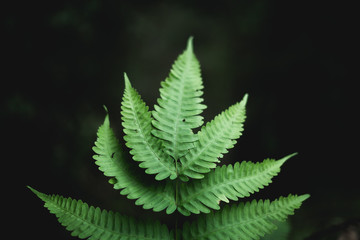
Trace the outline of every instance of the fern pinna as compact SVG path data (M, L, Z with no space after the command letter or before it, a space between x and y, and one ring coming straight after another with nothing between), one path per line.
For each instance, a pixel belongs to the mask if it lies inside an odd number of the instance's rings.
M141 239L182 239L186 240L213 239L258 239L276 228L275 222L283 221L296 210L309 195L290 195L273 201L261 200L221 207L220 202L238 201L270 184L273 177L279 173L281 167L294 153L278 160L267 159L260 163L242 161L232 165L217 166L223 155L231 149L242 134L245 117L245 108L248 97L246 94L241 101L231 106L205 125L200 115L206 107L203 103L202 92L203 86L199 63L193 52L192 38L189 38L186 49L174 63L168 77L161 83L160 96L152 112L134 88L125 73L125 89L121 105L122 125L124 129L124 139L133 159L146 174L153 175L157 181L145 181L131 169L133 162L125 159L118 141L110 125L108 113L97 134L98 137L93 148L95 163L117 190L128 198L136 200L135 204L154 211L166 211L167 215L177 211L186 216L202 213L197 220L183 224L182 229L169 229L173 224L166 225L155 221L141 221L120 214L90 206L82 201L55 195L47 195L29 187L45 203L45 207L58 217L58 221L74 236L96 240ZM198 132L193 130L202 126Z

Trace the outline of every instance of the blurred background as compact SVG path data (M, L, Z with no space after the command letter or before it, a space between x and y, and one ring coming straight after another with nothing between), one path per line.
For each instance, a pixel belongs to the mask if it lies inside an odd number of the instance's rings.
M73 239L42 206L41 202L26 188L26 184L46 193L55 193L83 200L92 205L143 218L152 217L171 225L171 217L143 209L113 190L94 163L92 148L97 130L105 117L104 104L109 110L111 123L127 152L122 137L120 107L124 84L123 73L127 73L133 85L151 108L159 96L160 81L165 79L174 60L184 50L189 36L194 36L194 49L202 67L205 104L209 107L203 112L206 122L248 93L247 118L243 135L234 149L224 157L222 164L245 160L260 161L266 158L279 158L294 152L300 153L284 165L281 172L268 187L253 197L274 199L281 195L310 193L311 197L290 219L289 239L337 239L359 226L360 210L359 174L356 127L358 111L357 84L358 77L355 33L358 29L355 7L341 2L244 1L203 2L199 1L73 1L9 1L2 8L2 65L1 124L5 137L3 174L4 198L9 200L12 215L9 227L21 226L20 234L39 239Z

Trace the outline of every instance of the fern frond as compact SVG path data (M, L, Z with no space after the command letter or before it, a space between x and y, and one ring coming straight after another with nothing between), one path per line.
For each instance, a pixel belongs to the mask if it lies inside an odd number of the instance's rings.
M97 135L98 137L92 150L98 155L94 155L95 163L99 166L99 170L103 172L105 176L111 177L115 180L112 181L115 189L122 189L120 194L125 195L130 199L137 199L135 203L137 205L143 205L143 209L152 209L155 211L160 211L166 208L166 212L169 214L176 210L175 197L175 191L172 183L166 181L151 183L153 182L144 181L137 175L133 173L128 162L122 157L120 145L113 131L110 127L109 116L106 115L104 122L99 128Z
M146 174L156 174L155 179L162 180L170 176L170 179L175 179L177 175L174 162L169 155L164 152L162 148L162 142L151 134L152 127L151 123L152 119L151 114L148 110L148 106L144 103L137 91L132 87L126 74L124 74L125 82L125 89L122 102L121 111L125 136L124 137L127 146L132 149L130 152L133 156L133 160L142 162L138 165L146 170Z
M252 193L257 192L272 182L272 178L280 172L280 167L290 158L296 154L291 154L279 160L269 159L264 160L262 163L255 163L243 161L242 163L237 162L234 166L230 165L226 166L218 167L213 171L206 175L204 179L199 180L195 180L189 183L183 183L180 187L180 200L178 206L178 211L185 215L189 215L193 213L197 214L201 212L209 213L211 208L216 210L220 209L220 201L229 202L229 199L236 201L240 198L248 197Z
M180 159L182 165L181 166L180 174L184 175L191 178L200 179L204 177L204 173L209 172L211 168L215 168L219 158L222 158L223 154L228 152L227 150L233 147L236 142L236 139L240 137L243 130L243 123L245 120L245 107L248 97L246 94L241 101L233 105L214 118L215 119L208 123L198 133L198 140L195 144L195 147L190 150L190 152Z
M181 212L185 215L189 215L191 213L210 212L210 208L218 210L219 208L220 201L229 202L229 199L236 201L240 198L246 197L271 183L272 177L276 176L280 170L280 168L286 160L293 156L293 154L278 160L268 159L260 163L244 162L237 162L234 166L230 165L226 166L218 167L213 171L206 175L204 179L200 180L195 180L189 183L181 185L180 190L180 197L181 197L178 209Z
M186 50L180 55L173 65L168 78L165 81L161 82L160 95L158 102L154 107L153 115L155 119L152 123L156 129L152 131L153 134L164 141L164 146L167 153L177 160L189 150L193 147L193 143L197 140L196 136L191 129L201 126L203 122L203 118L199 115L206 106L200 103L204 100L201 97L203 93L202 91L203 87L200 70L200 65L193 52L192 38L189 38Z
M199 217L199 219L191 224L187 223L184 225L183 232L183 239L192 240L203 240L207 239L216 240L255 240L276 229L276 225L274 225L274 221L284 221L288 215L293 215L295 209L299 208L304 200L306 200L309 196L308 194L299 196L295 195L290 195L287 197L281 197L275 201L263 200L249 202L231 206L232 207L227 206L220 211L216 211L206 215Z
M101 210L81 201L56 195L47 195L29 187L32 192L45 202L45 206L51 213L56 215L59 221L67 230L72 232L71 235L76 236L82 239L88 238L94 240L112 240L117 239L121 240L130 239L134 239L142 240L146 239L153 240L174 239L173 235L166 226L158 222L152 221L142 222L130 217L124 216L114 212L105 210Z

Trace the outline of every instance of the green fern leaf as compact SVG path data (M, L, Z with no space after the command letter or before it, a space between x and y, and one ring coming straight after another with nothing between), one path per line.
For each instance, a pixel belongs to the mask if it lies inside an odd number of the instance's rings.
M264 160L262 163L255 163L243 161L242 163L237 162L234 166L230 165L226 166L218 167L213 171L206 175L204 179L200 180L195 180L189 183L185 183L180 186L180 200L178 206L178 210L184 215L189 215L193 213L197 214L201 212L209 213L211 208L216 210L220 209L220 200L229 203L229 199L236 201L240 198L248 197L252 193L257 192L272 182L272 178L280 172L280 167L290 158L296 154L296 152L279 160L269 159Z
M154 105L153 115L155 119L152 123L155 128L152 132L155 136L163 140L166 152L173 157L175 161L193 147L193 144L197 139L196 135L192 133L192 129L201 126L203 122L203 118L199 115L206 106L200 103L204 100L201 97L203 93L202 91L203 87L200 70L200 65L193 52L192 38L189 38L186 50L180 55L173 65L168 78L161 83L160 96L158 100L158 105Z
M235 104L230 107L217 116L210 122L205 125L198 134L198 140L195 144L195 147L190 150L190 152L180 159L182 165L179 173L191 178L200 179L204 177L204 173L209 172L211 168L215 168L216 164L223 155L223 154L228 152L227 150L233 147L236 142L236 139L240 137L243 129L243 123L245 120L245 107L247 100L247 95L245 95L241 102Z
M289 155L279 160L267 159L260 163L238 162L234 165L217 166L220 158L231 149L242 134L246 113L247 93L240 101L218 115L204 126L201 114L206 107L202 102L203 88L199 62L193 52L192 38L189 38L186 49L175 61L168 77L161 83L160 96L152 112L139 94L132 86L125 73L125 87L121 107L121 117L125 135L124 139L134 161L125 159L118 140L110 126L108 112L103 123L99 128L93 150L95 163L109 180L113 187L129 199L135 200L135 204L157 212L165 210L168 215L177 211L186 216L193 214L207 213L191 223L185 222L180 230L177 215L174 224L175 228L171 231L165 226L156 221L141 221L116 213L91 206L81 201L56 195L47 195L29 187L33 193L45 202L45 207L57 216L59 222L80 239L101 240L126 240L132 239L145 240L166 239L206 240L256 240L275 229L278 224L294 212L310 195L290 195L271 202L266 200L253 201L225 207L220 210L221 201L228 203L246 197L270 184L284 163L295 154ZM271 237L285 237L286 228ZM194 129L201 127L201 130L194 133Z
M110 127L109 116L106 115L104 122L99 128L97 135L98 137L93 148L94 152L98 155L94 155L95 163L99 166L99 170L103 172L105 176L112 177L112 181L115 189L122 189L120 193L127 196L130 199L138 199L135 203L137 205L143 205L143 209L152 209L155 211L160 211L166 208L166 212L169 214L176 210L175 197L175 191L172 183L167 181L155 182L144 181L136 174L132 170L128 162L122 157L120 145L113 131Z
M191 224L185 223L183 230L183 239L192 240L255 240L276 229L276 225L274 225L274 221L285 221L288 215L293 215L295 209L299 208L304 200L306 200L309 196L308 194L299 196L295 195L290 195L287 197L282 197L272 202L268 200L262 200L249 202L231 206L232 207L226 206L222 211L216 211L206 215L202 215L199 219Z
M162 180L170 176L170 179L175 179L177 175L174 162L169 155L164 152L162 148L162 142L151 134L152 126L151 124L152 118L147 106L142 100L140 96L137 92L131 85L126 73L125 76L125 89L121 109L124 131L126 135L124 137L127 146L132 149L130 152L132 154L135 161L142 161L139 166L146 169L146 174L157 174L155 179Z
M174 239L173 235L166 226L154 221L141 222L130 217L124 216L114 212L105 210L101 210L81 201L56 195L47 195L29 187L30 190L45 202L45 207L49 209L49 211L57 216L58 220L67 230L72 232L71 236L76 236L82 239L87 238L93 240L112 240L116 239L123 240L127 239L142 240L153 240Z

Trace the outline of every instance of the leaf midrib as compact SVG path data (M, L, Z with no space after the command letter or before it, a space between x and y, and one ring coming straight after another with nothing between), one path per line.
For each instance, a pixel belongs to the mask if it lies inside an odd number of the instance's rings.
M174 129L175 127L174 140L174 156L176 163L176 169L177 167L177 162L179 159L179 151L177 145L178 147L178 124L180 121L180 117L182 114L182 106L184 95L185 81L185 77L183 77L187 75L189 68L190 70L191 64L188 62L191 62L191 53L187 51L186 54L186 58L184 70L181 73L181 77L179 77L180 82L182 83L181 85L179 102L177 110L177 116L176 114Z

